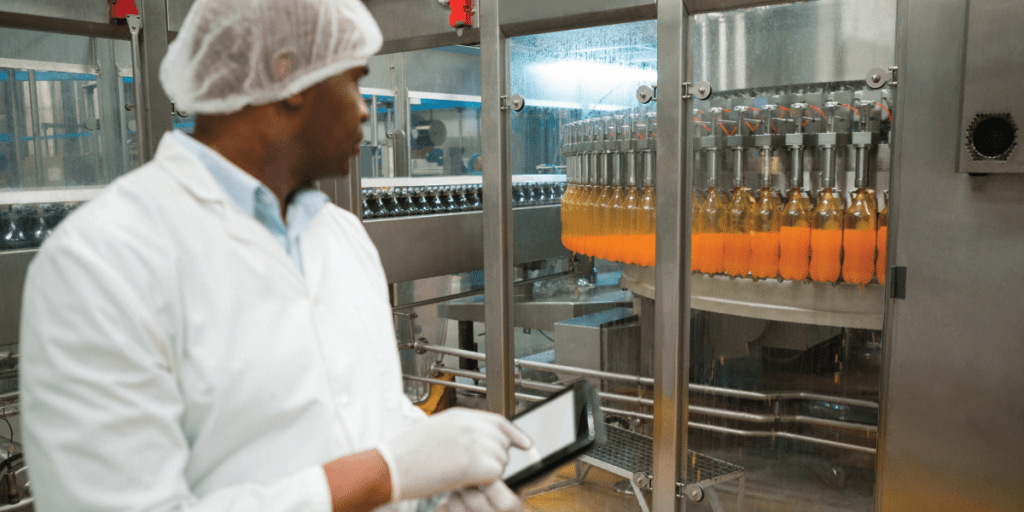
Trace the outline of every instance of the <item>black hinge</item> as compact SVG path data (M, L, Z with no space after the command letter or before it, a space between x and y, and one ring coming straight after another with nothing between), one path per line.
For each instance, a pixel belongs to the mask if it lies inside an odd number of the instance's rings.
M907 271L906 267L899 266L891 267L890 275L891 289L891 297L897 299L906 299L906 277Z

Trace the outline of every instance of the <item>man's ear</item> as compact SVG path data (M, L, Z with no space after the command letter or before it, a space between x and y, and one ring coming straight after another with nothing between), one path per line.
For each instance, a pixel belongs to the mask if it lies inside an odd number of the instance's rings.
M281 104L288 110L293 111L301 110L306 104L308 100L307 97L307 91L303 91L281 100Z

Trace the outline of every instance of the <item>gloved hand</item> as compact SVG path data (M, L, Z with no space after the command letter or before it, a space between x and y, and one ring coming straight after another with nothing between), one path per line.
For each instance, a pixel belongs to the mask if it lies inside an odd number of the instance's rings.
M468 409L454 408L434 415L375 447L389 467L392 486L392 502L426 498L437 494L495 482L501 477L508 460L510 445L527 451L533 444L529 437L504 417L491 413Z
M522 512L524 508L521 499L501 481L497 481L483 488L470 488L452 493L437 507L436 512Z

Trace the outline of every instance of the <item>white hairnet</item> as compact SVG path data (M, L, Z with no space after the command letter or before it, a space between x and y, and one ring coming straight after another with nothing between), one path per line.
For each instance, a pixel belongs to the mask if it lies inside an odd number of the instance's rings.
M170 45L160 70L161 83L178 110L189 113L224 114L235 112L248 105L262 105L279 101L298 93L330 77L367 64L369 58L381 48L383 37L375 21L360 0L197 0L189 12L177 37Z

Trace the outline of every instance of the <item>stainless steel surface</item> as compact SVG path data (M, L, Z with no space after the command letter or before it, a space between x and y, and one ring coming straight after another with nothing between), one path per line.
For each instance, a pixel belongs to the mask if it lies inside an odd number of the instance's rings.
M33 250L25 250L23 251L6 251L0 252L0 282L4 283L3 290L0 294L0 346L17 345L19 336L21 301L25 277L28 266L37 251Z
M868 285L862 289L859 285L793 281L738 279L717 275L693 274L691 278L691 307L700 310L767 320L838 327L849 327L882 330L885 298L884 286L877 284ZM655 269L634 265L624 265L620 285L638 296L653 298L657 290Z
M811 2L754 2L743 0L689 0L684 3L690 12L729 11L695 15L692 19L693 63L693 81L706 80L718 91L787 85L855 80L863 84L865 75L870 68L890 66L893 53L895 21L890 14L895 0L819 0ZM762 9L730 10L738 7L771 3L784 4Z
M367 0L365 4L376 20L384 36L384 44L380 53L385 54L454 45L468 45L480 43L481 31L476 28L466 28L461 36L448 24L450 9L433 0Z
M513 383L514 326L512 310L513 300L512 274L513 254L512 183L508 148L511 131L510 112L501 109L501 97L509 95L509 42L500 27L499 0L480 0L478 4L481 37L482 143L483 173L484 207L483 212L486 315L485 328L488 335L486 339L488 408L492 412L508 416L514 414Z
M175 33L179 31L189 10L196 0L167 0L167 20L168 30Z
M1024 173L1024 148L1021 143L1024 133L1024 100L1021 96L1019 86L1024 80L1024 38L1024 32L1015 24L1006 20L1024 20L1024 3L1013 0L972 0L968 3L966 44L964 59L960 149L958 173ZM968 137L977 116L985 114L1009 114L1015 123L1017 144L1004 159L984 159L968 148L972 145Z
M406 310L433 304L452 301L465 298L484 294L484 289L478 289L460 293L427 299L410 303L400 304L393 307L393 311ZM517 281L512 284L518 286L530 284L537 282L566 276L575 273L570 271L542 276L534 278ZM481 312L481 321L483 321Z
M147 138L144 145L140 142L140 164L150 160L155 154L162 136L173 128L170 100L162 88L159 77L159 69L167 50L168 45L166 0L135 0L141 15L143 27L140 35L141 41L141 66L135 66L134 77L135 83L141 82L144 92L141 102L136 102L145 106L137 113L146 115L136 117L140 133L144 132Z
M1019 511L1024 500L1024 441L1024 371L1022 295L1024 248L1024 180L1015 175L972 176L954 173L962 140L960 98L962 87L968 7L1010 8L1015 2L964 2L957 0L901 0L899 4L899 75L894 129L895 149L889 225L889 264L906 267L906 299L890 300L886 321L876 507L884 512L912 509L945 512L965 510ZM1005 16L993 22L1016 28L1019 19ZM989 43L1008 52L1021 50L994 40ZM998 68L1008 83L1014 82L1010 69Z
M484 223L484 211L370 220L364 221L364 226L377 247L388 281L394 283L470 271L485 268L485 238ZM560 209L558 205L516 208L513 214L515 221L514 234L520 240L512 255L511 264L517 264L569 255L560 242Z
M689 152L684 153L683 141L689 141L688 126L690 103L683 100L680 90L683 83L688 81L689 59L689 19L683 2L659 2L657 6L658 72L659 91L657 175L656 274L658 285L655 295L655 330L653 356L654 376L654 444L652 509L656 512L685 510L686 504L678 498L675 484L684 474L682 455L687 453L687 433L690 336L690 272L690 250L691 202L692 180Z
M515 36L560 30L575 29L607 24L630 22L656 18L656 2L652 0L589 0L585 2L574 2L538 0L506 0L500 3L501 25L504 32L510 36Z
M591 296L576 298L568 297L522 301L515 301L513 312L513 326L518 327L550 331L558 329L558 322L615 308L629 307L632 303L628 293L617 290L598 293ZM441 306L439 313L443 317L455 320L481 322L485 319L486 302L480 296L475 298L448 304Z
M640 357L611 357L609 351L614 350L613 345L620 345L608 337L609 324L618 323L634 316L629 304L622 304L628 307L617 307L598 312L571 317L554 323L555 355L555 364L598 370L617 371L610 368L614 362L637 362ZM638 373L638 367L630 373Z

